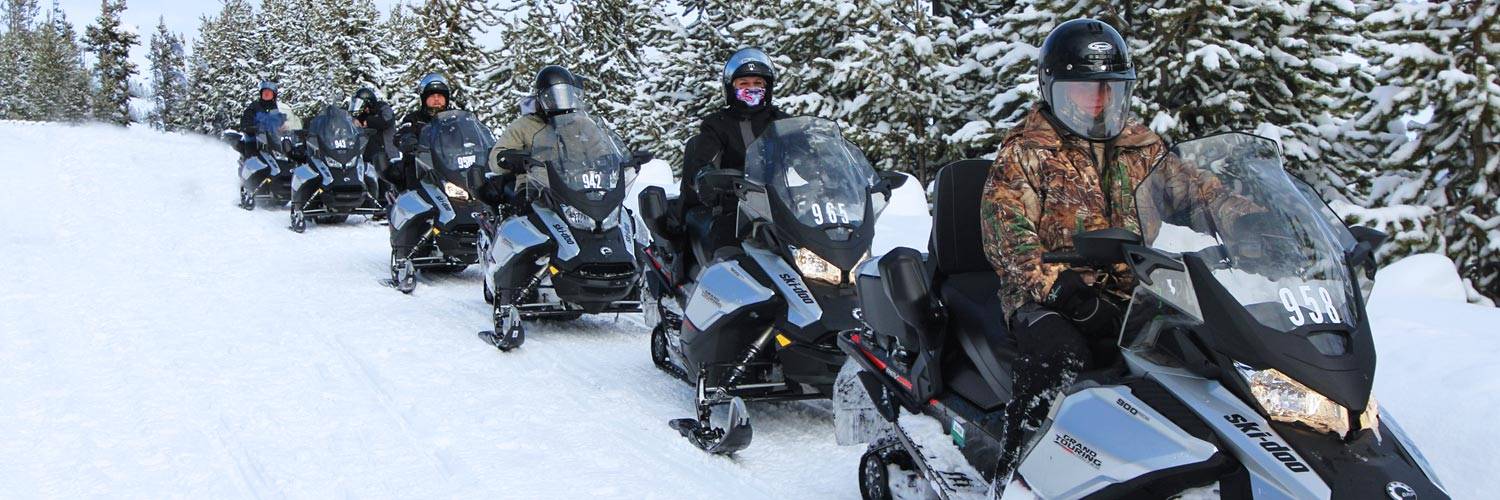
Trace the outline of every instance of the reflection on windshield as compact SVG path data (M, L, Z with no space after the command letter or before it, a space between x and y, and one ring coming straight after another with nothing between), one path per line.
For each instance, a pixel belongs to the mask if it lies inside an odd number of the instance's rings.
M875 174L869 163L858 149L843 138L836 124L830 121L809 117L798 117L776 121L747 149L746 166L746 179L769 187L800 223L807 226L827 229L835 240L844 239L863 223L869 188L873 183Z
M477 165L481 167L487 166L487 153L494 143L493 135L469 113L457 110L440 113L436 119L423 131L424 141L430 148L434 158L439 162L441 167L453 171L465 171Z
M1282 167L1279 149L1268 139L1242 134L1224 134L1179 144L1143 181L1137 191L1138 211L1145 241L1154 248L1173 253L1197 255L1208 266L1213 278L1264 325L1282 332L1322 324L1351 324L1350 305L1353 289L1344 262L1343 248L1329 220L1309 200ZM1189 304L1158 284L1147 289L1182 310L1197 309L1196 302Z
M623 166L627 159L623 143L615 133L586 113L577 111L554 117L550 126L538 132L533 141L532 155L534 159L552 169L555 177L565 189L581 193L590 201L602 201L607 193L619 187L623 176Z

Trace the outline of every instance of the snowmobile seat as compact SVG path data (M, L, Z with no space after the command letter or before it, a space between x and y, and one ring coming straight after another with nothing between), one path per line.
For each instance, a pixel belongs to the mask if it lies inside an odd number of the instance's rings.
M946 378L956 381L974 378L962 372L972 368L984 383L955 383L953 389L980 406L1003 405L1010 399L1012 379L1010 365L1015 356L1014 341L1006 327L1005 312L998 296L1001 281L984 254L980 214L980 205L991 162L980 158L951 162L940 169L935 184L934 197L933 232L930 242L931 255L936 261L935 285L946 308L948 316L947 334L953 337L969 363L957 363L945 370Z

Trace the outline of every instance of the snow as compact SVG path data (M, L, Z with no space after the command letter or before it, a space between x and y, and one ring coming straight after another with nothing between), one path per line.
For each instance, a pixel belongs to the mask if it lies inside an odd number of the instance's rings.
M353 497L856 498L859 446L836 446L828 403L751 404L756 443L733 459L704 455L664 424L690 414L693 389L652 367L647 352L647 331L638 315L593 317L570 323L537 325L517 352L500 353L474 338L490 322L477 271L428 279L409 297L377 284L387 273L387 229L369 222L288 231L286 211L243 211L235 207L234 152L210 139L128 128L0 122L0 152L16 167L0 171L0 255L7 256L9 276L0 290L0 481L7 497ZM1482 498L1493 489L1500 437L1487 422L1500 409L1499 310L1465 303L1454 294L1456 274L1436 256L1418 256L1384 268L1369 303L1379 357L1376 397L1409 431L1455 498ZM925 239L920 185L903 186L884 216L907 245ZM645 167L639 186L671 178L665 162Z
M636 314L535 327L521 350L501 354L474 336L490 322L477 271L430 279L408 297L376 283L387 274L387 228L370 223L316 227L301 235L289 232L286 211L245 212L234 206L237 182L233 151L208 139L132 129L0 123L0 150L17 168L0 169L0 255L6 255L10 275L0 290L0 479L6 497L245 498L249 497L562 498L856 498L859 449L836 447L827 403L751 404L756 443L733 459L705 455L665 425L669 419L691 415L692 388L656 370L648 358L648 332Z

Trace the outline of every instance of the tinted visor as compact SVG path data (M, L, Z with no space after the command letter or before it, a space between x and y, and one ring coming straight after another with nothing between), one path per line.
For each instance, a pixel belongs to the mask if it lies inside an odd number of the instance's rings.
M1119 135L1125 123L1134 82L1125 80L1110 81L1057 81L1052 84L1052 110L1055 118L1072 133L1091 140L1109 140Z
M355 96L357 97L352 98L349 105L348 112L357 114L363 110L367 103L362 97Z
M558 83L544 89L537 97L544 110L553 112L578 110L583 108L583 90L576 86L564 83Z

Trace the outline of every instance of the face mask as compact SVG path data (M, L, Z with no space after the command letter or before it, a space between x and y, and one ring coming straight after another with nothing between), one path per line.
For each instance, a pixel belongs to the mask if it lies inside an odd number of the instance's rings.
M762 88L747 88L736 90L736 98L750 107L758 107L763 101L766 94L766 90Z

